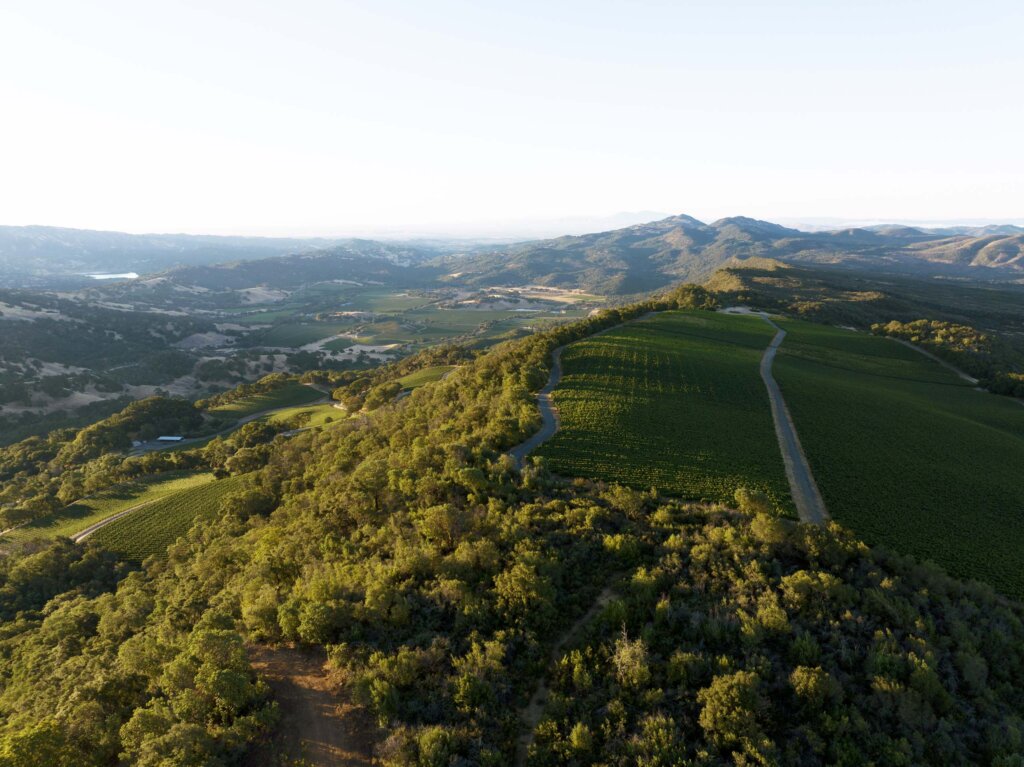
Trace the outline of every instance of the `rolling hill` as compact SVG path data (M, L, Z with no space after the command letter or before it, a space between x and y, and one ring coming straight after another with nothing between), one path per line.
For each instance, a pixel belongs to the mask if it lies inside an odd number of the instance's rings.
M131 283L130 290L143 293L162 283L208 290L242 289L262 285L278 288L339 279L409 286L442 283L469 287L537 284L582 289L608 295L634 295L681 281L702 281L731 259L767 257L788 261L838 264L849 267L894 272L1001 279L1019 277L1024 270L1024 229L1010 225L927 229L894 225L807 232L743 216L724 218L708 224L684 214L607 231L492 247L475 241L439 239L384 242L364 239L224 237L188 235L141 235L44 227L0 227L0 274L8 286L80 287L93 281L85 275L95 272L134 272L146 276L144 281Z
M746 217L729 217L707 224L684 214L657 221L606 232L519 244L460 259L445 259L449 280L478 285L517 285L535 283L552 286L582 288L596 293L627 295L660 288L680 280L701 281L732 259L759 257L924 275L972 276L980 279L1018 277L1024 272L1023 235L1016 227L987 227L979 229L935 230L890 226L806 232Z

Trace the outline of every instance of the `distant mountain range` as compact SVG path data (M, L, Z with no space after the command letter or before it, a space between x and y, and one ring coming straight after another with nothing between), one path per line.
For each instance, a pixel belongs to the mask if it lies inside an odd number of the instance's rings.
M807 232L745 217L726 218L707 224L684 214L612 231L514 245L462 259L450 259L440 262L450 268L449 279L473 285L509 285L529 283L582 288L608 294L631 294L656 289L681 280L701 281L731 259L759 257L919 273L938 272L970 274L975 277L1018 276L1024 271L1024 228L1009 225L931 230L889 225L833 231ZM991 267L999 271L981 272L976 267Z
M613 230L495 247L446 239L394 242L360 239L333 240L179 235L143 235L38 227L0 227L0 274L6 285L63 285L62 280L81 286L83 273L132 271L145 275L160 274L164 281L214 290L239 289L258 285L286 288L319 281L342 279L389 284L424 285L437 282L477 287L534 284L578 288L609 295L637 294L682 281L701 281L730 260L758 257L908 273L1018 279L1024 272L1024 226L1000 225L930 229L893 225L808 232L746 217L725 218L708 224L683 214Z
M455 249L451 241L425 241L414 243L390 242L356 239L302 238L274 238L173 234L134 234L40 226L0 226L0 274L6 286L56 286L82 284L89 274L134 272L142 275L162 272L177 267L205 266L227 262L252 261L295 254L329 251L346 255L360 255L406 265L435 257Z

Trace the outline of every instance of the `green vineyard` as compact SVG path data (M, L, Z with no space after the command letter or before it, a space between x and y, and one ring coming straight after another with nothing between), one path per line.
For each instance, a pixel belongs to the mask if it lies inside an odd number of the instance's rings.
M301 406L281 409L266 416L262 420L273 425L285 425L299 427L314 427L323 425L346 418L348 414L343 410L336 408L329 404L317 404L319 405Z
M322 398L324 394L316 389L294 382L290 382L281 388L262 394L255 394L212 409L212 413L241 417L268 410L294 406L304 405Z
M935 561L954 574L985 580L1008 594L1024 595L1024 574L1019 553L1024 549L1024 410L1013 400L979 391L933 361L889 339L795 321L780 322L788 333L774 368L818 484L831 515L870 542Z
M562 354L563 380L554 393L561 423L557 435L537 451L556 473L594 477L698 500L725 501L741 486L762 490L785 512L793 511L765 388L759 376L760 359L775 331L758 318L710 313L677 311L663 313L570 345Z
M228 494L242 487L243 475L217 480L210 474L206 474L204 483L163 498L124 517L95 532L91 538L127 559L140 561L153 554L164 555L168 546L187 532L198 519L211 517L218 511L221 500Z
M397 380L402 385L404 389L410 390L441 379L456 367L451 365L439 365L421 369L403 377Z
M210 475L191 472L170 472L133 482L119 485L78 501L57 512L34 521L3 536L4 540L19 541L41 538L69 537L106 518L126 510L194 487L207 481Z

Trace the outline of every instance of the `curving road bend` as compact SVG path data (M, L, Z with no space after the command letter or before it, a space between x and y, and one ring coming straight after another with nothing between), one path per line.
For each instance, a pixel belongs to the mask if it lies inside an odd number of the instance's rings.
M565 346L559 346L552 351L552 367L548 382L538 394L538 405L542 419L542 425L539 431L509 451L510 455L518 468L522 469L526 456L555 434L559 426L559 415L551 395L560 382L562 377L561 356Z
M551 396L553 391L559 384L562 376L561 355L566 346L564 345L552 350L552 367L548 382L538 394L538 405L542 418L542 425L539 431L520 444L510 449L508 453L513 459L520 471L528 454L556 434L560 424L558 411ZM628 324L643 321L658 313L652 311L640 316L606 328L582 339L577 339L579 341L600 336L618 329Z
M777 330L776 334L763 355L760 367L760 374L768 392L773 419L792 495L801 522L823 525L830 518L799 440L795 427L779 387L772 374L772 365L777 351L787 333L763 313L760 318Z

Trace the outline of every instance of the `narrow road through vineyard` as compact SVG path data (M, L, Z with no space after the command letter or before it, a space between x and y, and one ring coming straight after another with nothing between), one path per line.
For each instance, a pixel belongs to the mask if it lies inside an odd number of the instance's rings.
M552 367L548 382L538 394L538 405L542 419L542 426L537 432L526 440L509 451L517 466L521 469L527 455L556 434L559 424L558 412L551 397L553 391L560 383L562 374L561 361L561 354L565 347L561 346L552 351Z
M775 427L793 500L801 521L821 525L830 518L803 450L793 422L780 389L772 374L772 365L777 351L787 334L766 315L762 313L761 318L778 331L762 357L760 372L768 392Z
M518 468L522 469L526 457L534 450L555 435L560 425L558 410L552 398L553 391L560 383L562 376L561 355L566 346L559 346L552 351L552 366L548 381L538 394L538 405L542 418L542 426L536 433L523 442L509 450L509 454L514 460ZM641 316L602 330L585 338L594 338L617 329L626 324L638 322L649 318L657 312L649 312Z

